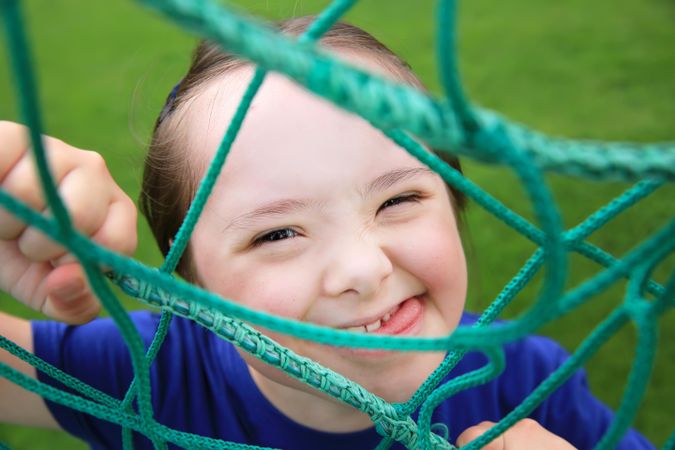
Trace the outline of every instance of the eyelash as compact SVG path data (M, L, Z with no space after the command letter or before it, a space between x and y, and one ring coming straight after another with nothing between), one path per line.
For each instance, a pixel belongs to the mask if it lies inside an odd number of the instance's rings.
M252 247L257 247L267 243L270 243L284 240L291 239L299 235L298 232L290 228L280 228L282 229L277 229L264 234L254 239L252 243ZM381 212L382 210L396 206L401 204L411 202L418 203L422 197L418 194L404 194L387 200L379 207L377 213Z
M284 240L290 239L296 237L299 233L292 229L288 228L284 228L280 229L277 229L264 234L261 236L254 239L251 246L256 247L268 243Z
M421 195L413 193L411 194L406 194L391 198L383 203L378 209L378 213L383 210L391 207L410 202L417 203L421 200Z

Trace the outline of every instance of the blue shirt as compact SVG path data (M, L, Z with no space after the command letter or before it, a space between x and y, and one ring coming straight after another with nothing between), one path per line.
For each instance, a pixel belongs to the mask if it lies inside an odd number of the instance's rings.
M176 317L150 372L154 413L157 421L178 430L234 442L286 449L373 449L381 439L373 428L354 433L327 433L308 428L286 417L263 396L254 383L244 361L232 345L191 321ZM434 413L432 423L443 423L448 427L451 444L467 428L486 420L497 422L523 400L544 379L569 356L559 345L544 337L531 336L505 346L506 369L499 377L488 383L459 393L442 403ZM119 399L123 398L133 377L133 371L128 351L114 323L109 319L99 319L83 326L70 326L56 322L33 322L34 349L37 356L89 384ZM593 448L611 422L613 413L590 394L583 371L578 371L530 415L548 430L564 438L580 450ZM121 432L118 426L48 401L47 406L62 428L89 443L92 449L121 449ZM132 312L132 319L148 346L159 322L159 315L144 311ZM481 353L469 353L450 374L448 379L483 366L486 360ZM617 447L622 450L654 449L641 435L631 429ZM135 449L152 449L151 442L142 436L135 435ZM38 378L51 385L64 387L39 371ZM465 315L463 324L472 323L476 317Z

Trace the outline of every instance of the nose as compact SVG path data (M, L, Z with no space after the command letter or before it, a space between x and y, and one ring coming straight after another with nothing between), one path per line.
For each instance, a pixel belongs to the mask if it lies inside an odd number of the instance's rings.
M355 294L364 299L372 296L378 291L383 281L393 272L393 265L383 246L372 237L360 235L350 239L340 239L331 249L329 259L324 275L324 289L327 296L337 297L347 293Z

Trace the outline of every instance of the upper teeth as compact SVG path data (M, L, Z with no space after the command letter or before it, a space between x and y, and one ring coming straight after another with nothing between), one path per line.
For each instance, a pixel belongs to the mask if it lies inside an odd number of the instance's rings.
M365 325L365 328L366 332L372 332L377 330L381 327L382 319L378 319L378 320L370 324Z
M346 331L363 333L364 332L372 332L377 330L381 327L382 321L384 319L379 319L369 324L352 327L347 328L345 329Z
M393 311L388 312L381 318L369 324L352 327L346 328L345 331L356 332L373 332L377 330L382 326L382 322L385 322L391 318L392 314L396 310L391 310Z

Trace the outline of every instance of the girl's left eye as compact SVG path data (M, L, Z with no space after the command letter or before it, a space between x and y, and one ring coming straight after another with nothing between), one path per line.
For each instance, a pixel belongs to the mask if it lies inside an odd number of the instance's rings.
M418 194L404 194L392 198L384 202L379 208L377 212L379 212L385 209L405 203L411 202L416 203L420 201L421 196Z
M266 243L279 241L293 238L298 236L298 232L292 229L288 228L284 228L271 231L258 237L253 240L253 246L258 246Z

